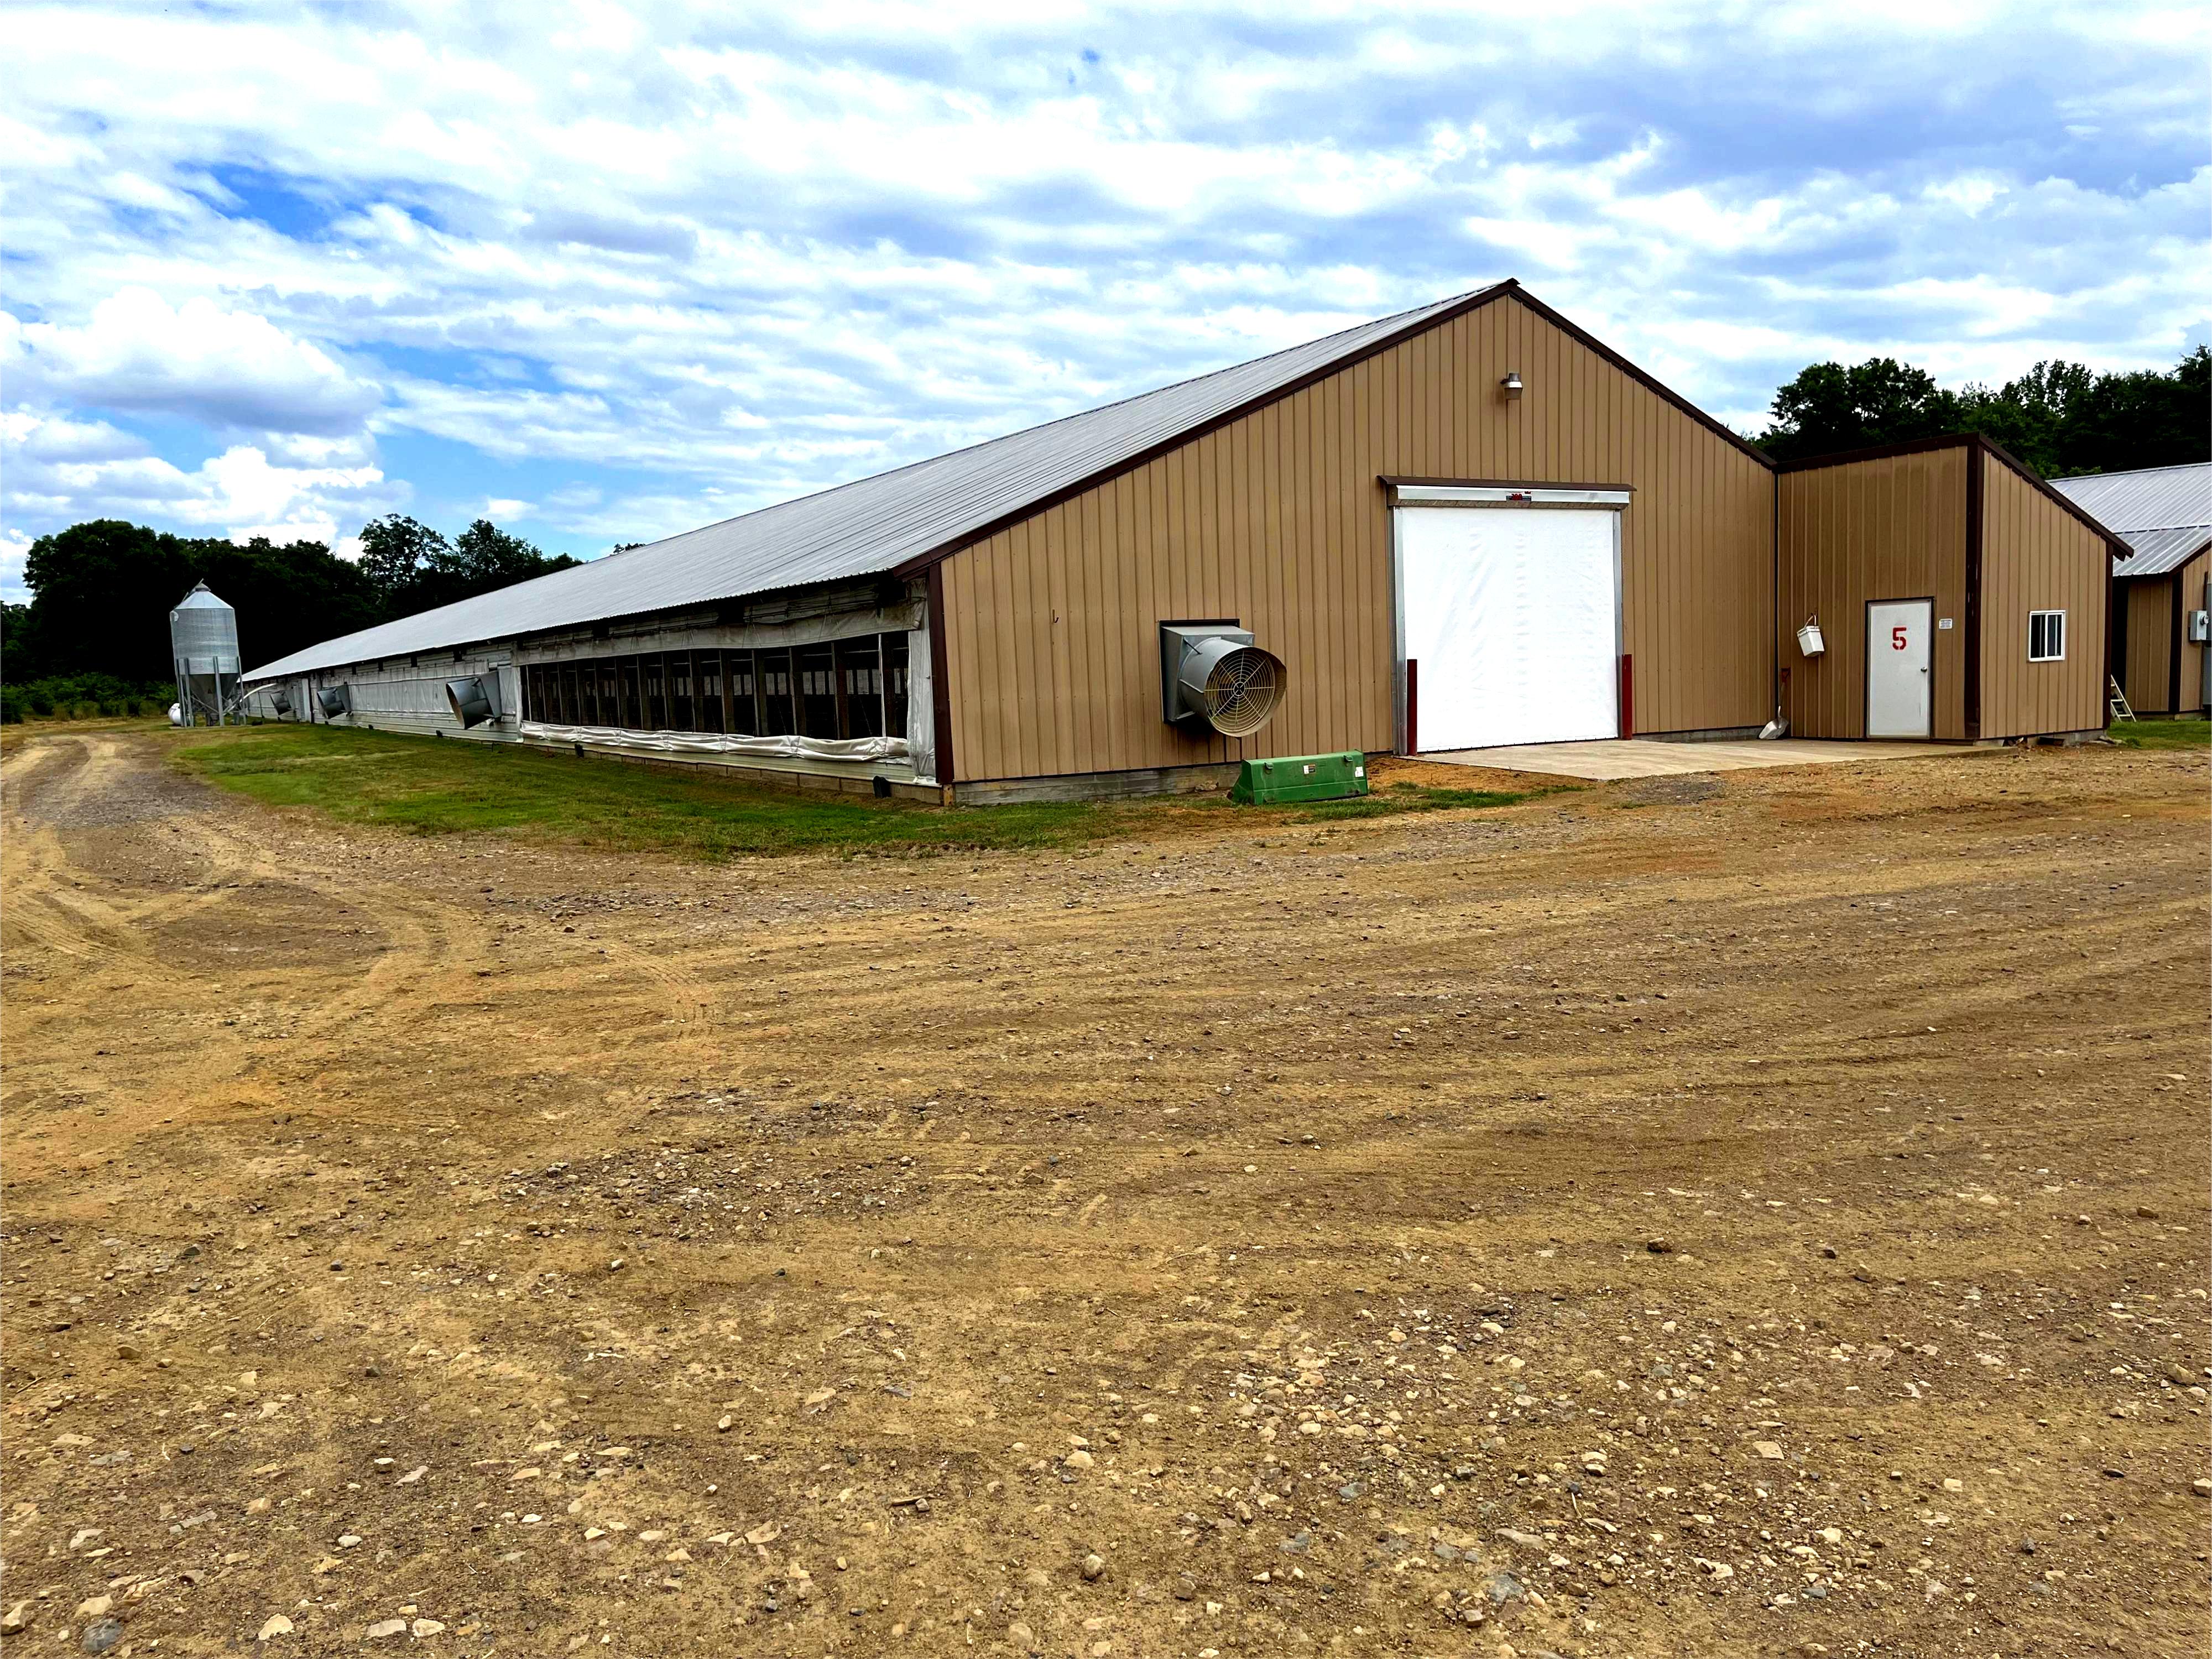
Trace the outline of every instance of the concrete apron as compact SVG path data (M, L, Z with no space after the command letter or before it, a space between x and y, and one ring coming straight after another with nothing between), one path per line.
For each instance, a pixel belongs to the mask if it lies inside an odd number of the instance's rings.
M1800 765L1843 763L1998 752L1973 745L1912 742L1876 742L1797 739L1691 742L1632 738L1509 746L1421 754L1417 758L1427 762L1605 781Z

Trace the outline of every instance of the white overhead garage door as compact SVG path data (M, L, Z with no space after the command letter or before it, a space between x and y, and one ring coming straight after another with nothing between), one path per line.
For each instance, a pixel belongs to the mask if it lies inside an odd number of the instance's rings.
M1408 507L1395 507L1403 655L1417 665L1417 747L1424 751L1613 738L1619 734L1616 513L1611 510L1498 506Z

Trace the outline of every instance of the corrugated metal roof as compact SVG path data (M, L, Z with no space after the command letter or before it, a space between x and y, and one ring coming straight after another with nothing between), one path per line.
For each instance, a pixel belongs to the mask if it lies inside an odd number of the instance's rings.
M2053 480L2053 485L2114 532L2123 532L2212 524L2212 463L2193 463L2120 473L2096 474Z
M253 670L246 679L270 678L825 582L888 573L1203 427L1229 412L1283 391L1401 334L1508 291L1510 283L1358 325L1327 337L1103 407L316 645Z
M2181 568L2212 539L2212 524L2118 533L2134 551L2113 568L2116 579L2166 574Z
M2167 574L2183 565L2212 538L2212 463L2194 463L2114 474L2089 475L2053 481L2052 486L2116 532L2134 551L2114 569L2119 578Z

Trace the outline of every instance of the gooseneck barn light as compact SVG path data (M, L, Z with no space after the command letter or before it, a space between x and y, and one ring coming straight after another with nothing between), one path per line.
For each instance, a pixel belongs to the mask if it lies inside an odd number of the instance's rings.
M1501 395L1504 399L1510 401L1521 399L1523 391L1523 381L1516 371L1509 371L1499 382Z

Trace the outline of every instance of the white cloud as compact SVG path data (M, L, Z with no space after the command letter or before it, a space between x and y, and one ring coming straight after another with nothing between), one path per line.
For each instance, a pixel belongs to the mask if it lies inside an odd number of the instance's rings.
M2168 362L2205 318L2200 251L2212 171L2199 167L2203 15L2152 7L1786 4L1410 0L1382 22L1336 0L1194 0L1172 10L1010 0L738 11L682 0L240 9L174 15L150 0L119 0L95 33L76 6L27 4L10 12L11 108L0 120L11 214L9 301L29 322L0 317L11 399L41 410L41 444L132 442L109 421L159 433L132 455L12 470L7 522L42 528L127 500L183 526L347 517L404 498L387 456L443 523L487 502L581 537L673 529L982 437L1510 274L1717 410L1753 411L1805 361L1892 350L1955 377L2002 378L2042 355L2112 366Z
M376 388L348 374L325 350L294 337L254 313L224 308L204 296L192 295L176 306L148 287L131 285L98 301L82 325L25 323L0 312L0 361L15 395L113 410L185 416L213 427L323 434L356 432L377 400Z
M46 526L93 516L131 519L189 533L223 535L241 542L258 534L277 540L331 540L341 521L354 522L393 505L398 495L375 465L301 465L273 459L260 446L234 444L187 470L154 453L145 441L105 422L80 421L18 407L0 416L0 447L9 482L9 532L25 521Z
M13 604L29 603L31 594L24 580L24 572L31 538L9 526L0 526L0 602Z

